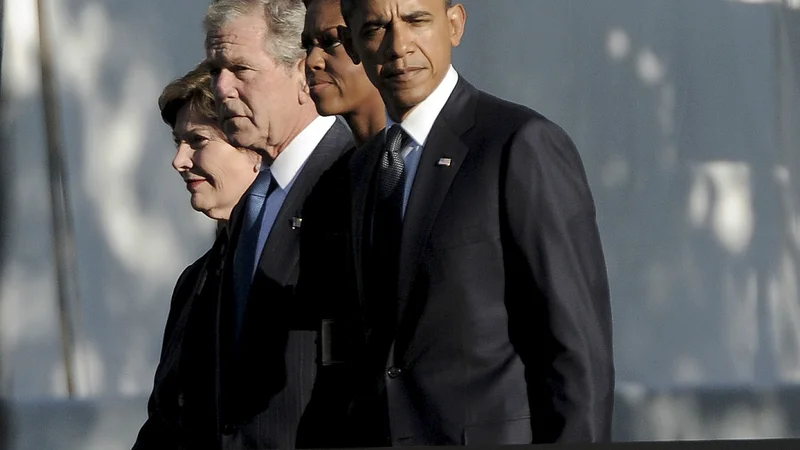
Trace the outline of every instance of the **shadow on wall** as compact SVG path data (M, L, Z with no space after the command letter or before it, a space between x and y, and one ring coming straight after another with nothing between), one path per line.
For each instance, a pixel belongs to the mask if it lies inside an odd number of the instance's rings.
M564 127L579 145L595 195L614 301L616 362L622 395L630 395L620 408L617 435L627 439L696 437L706 423L715 436L797 433L790 407L768 395L719 390L718 398L690 390L672 396L668 391L678 386L768 386L800 380L800 306L796 281L800 272L800 205L798 201L798 63L795 58L779 75L775 26L778 7L684 0L522 0L499 2L464 0L470 17L464 42L455 54L455 67L478 87L534 107ZM179 271L210 244L214 225L189 209L186 193L169 167L171 141L154 104L162 86L191 67L202 55L201 19L204 6L192 0L120 2L89 0L54 0L50 18L61 49L58 72L76 222L83 333L79 342L80 395L135 397L142 420L155 366L171 289ZM35 0L8 1L6 38L2 130L7 136L8 159L15 175L7 187L14 214L4 214L9 237L0 290L4 370L14 383L10 394L18 400L63 395L50 249L47 197L36 52ZM786 109L795 115L780 114L775 87L788 69L795 77L780 84L795 96ZM89 430L104 430L111 416L94 412L90 405L79 416ZM784 54L800 55L797 13L785 14L791 22ZM34 420L23 436L45 449L51 437L35 435L42 428ZM739 402L728 410L717 406L728 400ZM31 415L46 415L34 402ZM125 425L138 430L139 418ZM67 413L56 405L56 419Z
M800 437L800 422L797 418L800 413L800 391L795 386L775 390L729 389L696 389L648 392L632 390L617 393L613 437L614 441L648 441L795 438Z
M470 17L464 42L455 54L455 67L478 87L532 106L564 127L579 145L598 206L598 217L607 258L614 305L617 371L620 382L667 389L677 386L770 385L800 380L800 306L797 288L799 239L795 237L798 163L777 137L776 6L682 0L559 0L521 0L502 2L464 1ZM169 167L172 149L168 133L154 105L163 85L186 71L202 56L201 20L205 6L191 0L122 2L54 0L49 19L61 49L58 70L64 133L75 210L82 318L78 345L79 395L142 396L150 391L172 285L183 267L205 250L213 234L213 224L189 209L186 192ZM8 104L2 121L15 174L8 187L15 210L8 220L9 244L0 287L3 343L10 352L3 355L15 399L63 396L63 371L59 359L47 204L37 200L47 197L36 50L34 0L6 2L8 22L3 82Z
M470 17L462 47L455 52L455 66L479 87L530 106L559 123L572 136L580 150L595 197L611 286L615 328L615 358L619 383L661 389L683 386L768 386L800 380L800 308L797 286L800 241L786 233L799 217L781 199L797 199L797 165L790 166L778 136L776 20L781 14L780 6L682 0L617 0L599 3L584 0L496 2L490 8L478 0L464 1Z
M80 304L75 306L77 392L79 397L102 395L140 395L150 391L172 288L181 270L205 251L213 238L214 223L190 209L185 186L169 167L174 149L168 129L160 120L156 103L162 87L194 66L203 57L201 22L206 6L190 0L123 2L99 2L91 0L58 0L49 2L48 22L59 50L56 64L63 133L75 221ZM15 174L8 187L15 210L8 218L9 246L2 273L2 338L8 351L3 356L11 383L10 395L16 399L65 396L64 371L61 361L50 237L50 215L48 199L39 74L35 0L6 2L6 48L3 81L8 104L2 121Z

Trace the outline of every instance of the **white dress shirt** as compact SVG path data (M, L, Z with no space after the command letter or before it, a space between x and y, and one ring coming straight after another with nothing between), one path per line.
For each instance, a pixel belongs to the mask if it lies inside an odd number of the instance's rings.
M318 116L303 130L291 142L278 156L273 162L269 168L272 176L277 185L266 199L256 250L256 267L268 237L279 212L298 174L313 151L336 121L336 116Z
M439 85L427 98L414 108L400 124L403 129L411 138L408 144L402 148L400 153L404 160L406 176L403 203L403 214L405 214L406 207L425 143L435 121L455 88L458 81L458 74L451 64L447 73ZM386 112L387 131L395 123Z

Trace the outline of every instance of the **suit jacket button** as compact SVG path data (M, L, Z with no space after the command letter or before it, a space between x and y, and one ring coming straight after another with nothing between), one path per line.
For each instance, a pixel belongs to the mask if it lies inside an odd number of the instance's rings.
M402 373L402 369L398 367L394 366L392 366L387 370L387 374L390 378L394 379L399 377Z
M182 408L184 405L184 397L183 393L179 393L178 395L177 402L179 407Z

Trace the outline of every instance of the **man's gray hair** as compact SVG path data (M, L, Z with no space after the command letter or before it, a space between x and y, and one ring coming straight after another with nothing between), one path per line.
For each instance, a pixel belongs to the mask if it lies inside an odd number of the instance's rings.
M279 63L287 67L293 67L298 60L305 57L305 52L301 44L301 36L304 25L306 9L302 0L215 0L208 8L203 24L206 35L217 31L233 20L256 13L261 13L265 21L268 31L265 37L265 47L268 53Z

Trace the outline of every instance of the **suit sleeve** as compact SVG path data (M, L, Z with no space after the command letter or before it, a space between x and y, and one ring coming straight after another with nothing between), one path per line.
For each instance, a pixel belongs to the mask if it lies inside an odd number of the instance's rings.
M157 393L160 381L164 376L164 372L168 370L166 358L168 345L171 337L176 331L176 326L190 292L197 280L198 270L203 264L195 263L185 269L179 278L173 291L168 317L163 338L160 359L154 379L154 387L148 401L148 417L140 430L132 450L165 449L175 449L179 448L178 438L174 429L168 425L159 408Z
M614 382L610 297L605 262L597 226L594 203L579 154L570 138L556 125L540 117L529 122L514 135L505 150L505 173L502 182L506 258L507 290L517 293L509 296L510 335L525 365L535 442L594 442L610 440Z

